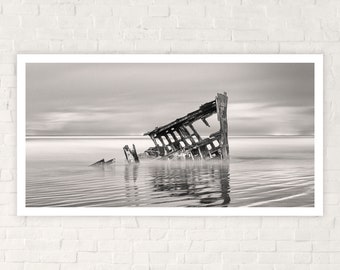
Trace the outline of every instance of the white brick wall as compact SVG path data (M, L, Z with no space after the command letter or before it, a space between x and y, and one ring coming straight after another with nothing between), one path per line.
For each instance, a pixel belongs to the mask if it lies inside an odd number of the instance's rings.
M340 269L340 104L340 0L265 0L259 1L243 0L21 0L0 0L0 11L0 270L104 270L109 269L156 270L217 270L221 269L242 270L295 270ZM228 53L325 53L325 170L324 176L325 198L325 217L278 218L274 217L172 218L124 217L90 218L36 217L24 218L15 216L16 199L15 146L15 115L16 83L15 66L16 56L18 52L63 53Z

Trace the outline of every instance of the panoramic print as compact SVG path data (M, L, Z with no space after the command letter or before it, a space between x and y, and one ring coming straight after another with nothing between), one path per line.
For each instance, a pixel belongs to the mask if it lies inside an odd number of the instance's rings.
M44 209L91 209L91 214L96 214L95 209L129 209L155 211L159 208L197 210L219 209L220 215L232 208L260 209L281 208L314 208L316 195L315 174L315 63L247 62L242 63L213 61L191 62L122 62L93 61L37 62L25 62L25 154L24 209Z

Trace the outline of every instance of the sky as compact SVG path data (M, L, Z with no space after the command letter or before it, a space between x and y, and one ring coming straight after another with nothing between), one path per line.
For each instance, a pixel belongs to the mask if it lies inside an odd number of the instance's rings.
M217 64L211 63L195 64L111 64L51 63L47 64L33 63L26 65L26 130L28 136L63 135L139 135L179 118L196 109L202 104L214 99L217 93L227 92L229 98L228 111L229 136L298 135L314 135L314 65L307 63L227 63ZM219 130L216 115L207 120L212 124L209 130L201 122L193 123L197 130L204 136Z

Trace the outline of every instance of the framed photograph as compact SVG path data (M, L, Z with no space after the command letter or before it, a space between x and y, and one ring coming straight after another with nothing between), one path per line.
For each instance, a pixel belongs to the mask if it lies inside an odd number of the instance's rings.
M24 54L17 57L18 92L17 97L17 174L18 180L17 214L27 216L259 216L318 216L323 214L323 55L282 55L82 55Z

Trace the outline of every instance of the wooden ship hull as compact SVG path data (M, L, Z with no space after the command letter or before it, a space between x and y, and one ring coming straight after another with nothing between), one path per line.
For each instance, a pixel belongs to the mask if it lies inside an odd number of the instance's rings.
M200 106L199 109L192 112L183 117L179 118L172 122L145 133L154 142L155 146L150 148L138 156L141 158L164 159L185 160L198 160L202 159L206 160L213 159L229 159L228 129L227 114L228 97L225 92L222 94L218 93L215 99ZM194 122L199 121L203 121L204 124L210 127L207 118L216 113L220 127L219 131L209 135L207 138L202 138L193 125ZM139 162L139 159L134 158L135 162ZM125 155L127 150L125 146ZM133 157L136 153L132 153Z

